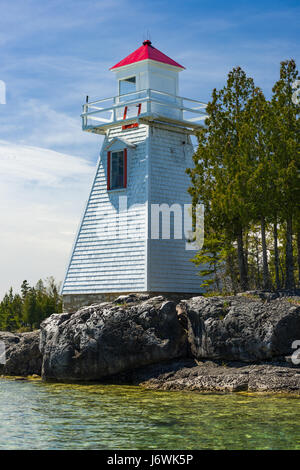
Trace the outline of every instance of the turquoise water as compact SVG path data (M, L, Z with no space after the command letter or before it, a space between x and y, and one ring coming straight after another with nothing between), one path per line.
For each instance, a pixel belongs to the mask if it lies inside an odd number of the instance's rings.
M0 449L187 449L300 449L300 398L289 396L282 396L250 394L203 394L195 392L168 392L150 391L131 386L47 384L39 381L16 381L8 379L0 379Z

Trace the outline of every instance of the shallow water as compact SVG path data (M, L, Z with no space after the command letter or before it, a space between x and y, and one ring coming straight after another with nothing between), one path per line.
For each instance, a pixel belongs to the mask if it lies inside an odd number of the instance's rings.
M251 449L300 449L300 398L289 396L282 396L250 394L203 394L195 392L168 392L150 391L134 386L49 384L38 381L17 381L0 378L0 449Z

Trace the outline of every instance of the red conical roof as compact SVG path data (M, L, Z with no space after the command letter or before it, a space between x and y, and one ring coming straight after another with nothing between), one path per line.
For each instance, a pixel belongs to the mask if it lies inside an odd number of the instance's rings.
M154 47L152 46L151 41L147 40L143 42L143 45L116 64L110 68L110 70L131 64L148 59L149 59L184 69L184 67L170 58Z

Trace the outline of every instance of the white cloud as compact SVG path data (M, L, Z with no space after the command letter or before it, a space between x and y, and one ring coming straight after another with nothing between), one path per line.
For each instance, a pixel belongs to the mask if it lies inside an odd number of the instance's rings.
M71 153L77 155L93 155L97 154L102 137L91 135L82 131L80 115L80 106L78 106L78 113L73 118L73 113L69 114L52 108L49 104L34 99L30 99L23 103L20 103L13 108L9 105L3 106L0 110L4 111L0 118L1 127L0 136L6 140L13 141L23 145L31 145L41 147L52 148L59 151Z
M58 280L62 280L75 234L85 202L87 198L92 177L96 166L80 158L41 148L17 145L4 141L0 141L0 200L1 222L0 241L1 251L0 296L12 285L17 290L24 278L34 283L39 279L53 274Z

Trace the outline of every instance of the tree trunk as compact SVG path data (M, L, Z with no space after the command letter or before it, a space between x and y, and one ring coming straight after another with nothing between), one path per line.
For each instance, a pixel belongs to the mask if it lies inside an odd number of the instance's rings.
M239 229L237 235L237 243L238 261L240 280L240 287L242 291L246 291L248 288L248 284L247 273L244 254L243 237L242 229Z
M217 292L221 292L220 287L220 280L218 274L218 265L219 264L215 263L213 265L213 270L215 279L215 283Z
M249 247L249 242L248 231L247 231L244 237L244 258L246 273L247 279L249 279L249 267L248 263ZM249 284L248 287L249 289Z
M268 265L267 248L266 240L265 227L265 218L261 216L261 231L262 247L262 251L263 271L263 289L268 290L270 287L270 282Z
M260 272L259 255L259 244L258 240L256 236L254 236L255 246L255 256L257 273L256 274L256 288L260 289L261 285L260 280Z
M294 263L293 256L292 233L292 219L293 218L289 217L286 222L286 250L285 269L286 273L285 288L289 290L290 289L294 289Z
M281 288L279 270L279 260L278 241L277 222L275 222L273 228L274 248L274 254L275 274L275 279L276 289L278 290Z
M281 275L281 286L284 286L285 284L285 270L283 264L284 264L283 262L279 262L280 269Z
M227 265L227 268L230 275L231 285L232 290L234 294L235 295L236 295L238 291L237 284L237 280L235 271L234 266L234 262L233 257L230 253L230 255L227 255L226 261Z
M298 230L297 233L297 254L298 270L298 285L300 289L300 230Z

